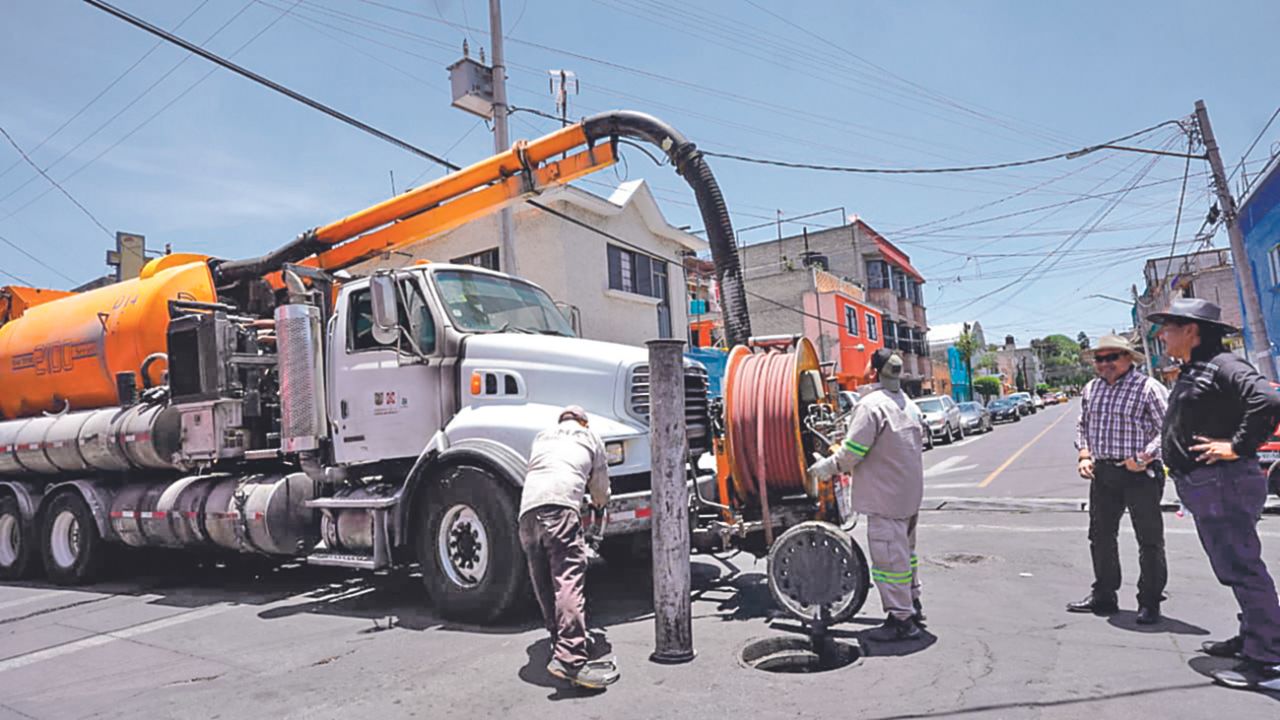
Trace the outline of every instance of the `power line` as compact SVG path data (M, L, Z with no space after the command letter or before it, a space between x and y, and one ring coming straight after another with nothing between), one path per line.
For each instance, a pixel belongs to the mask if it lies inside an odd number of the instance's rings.
M459 170L459 166L431 153L278 83L141 19L100 0L83 0L87 3L119 18L147 32L151 33L274 91L348 124L384 141L439 164L451 170Z
M163 41L158 41L122 72L118 75L93 97L31 149L32 154L38 152L43 146L60 133L135 69L148 57L163 45ZM203 0L175 26L175 30L181 27L205 6L209 0ZM1 179L22 162L17 160L4 170L0 172Z
M1229 181L1234 178L1235 174L1241 170L1244 165L1246 160L1256 146L1276 119L1280 114L1280 106L1276 110L1272 115L1268 121L1241 157L1240 161L1227 180Z
M124 105L73 146L64 151L44 168L51 170L104 130L119 117L139 102L190 59L189 54L181 59ZM243 5L240 10L230 17L205 40L206 44L217 36L252 6L254 0L250 0ZM7 200L28 186L36 178L32 177L0 198L0 202ZM63 181L70 179L68 175Z
M20 246L2 235L0 235L0 242L2 242L46 269L73 283L77 281L76 280L60 270L37 257Z
M33 168L69 200L110 238L114 239L114 236L101 221L62 186L37 165L17 143L1 125L0 132L13 148L20 154L21 158Z
M996 170L1038 164L1067 158L1126 141L1168 125L1177 125L1179 121L1169 120L1110 141L1080 149L1019 161L957 167L921 168L874 168L811 164L760 158L703 150L704 155L752 163L799 169L851 173L874 174L914 174L957 173Z

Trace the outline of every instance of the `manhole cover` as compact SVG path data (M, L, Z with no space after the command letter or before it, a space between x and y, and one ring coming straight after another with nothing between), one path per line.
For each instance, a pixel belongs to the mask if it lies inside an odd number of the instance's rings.
M741 652L741 661L748 667L769 672L782 673L816 673L839 669L855 663L862 655L861 647L855 642L840 641L828 636L818 640L816 648L814 641L809 637L781 636L750 641Z
M991 556L979 554L956 552L951 553L944 553L936 558L938 563L948 567L959 565L973 565L983 563L993 559Z

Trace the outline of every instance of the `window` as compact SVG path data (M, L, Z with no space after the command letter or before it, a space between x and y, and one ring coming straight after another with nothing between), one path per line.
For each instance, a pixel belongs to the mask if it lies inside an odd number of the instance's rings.
M609 288L656 298L666 301L668 292L668 281L667 264L663 261L644 254L609 245L607 249Z
M1280 244L1276 244L1268 253L1268 257L1271 273L1272 285L1280 285Z
M431 353L435 351L436 335L435 323L425 299L417 284L413 280L406 278L399 282L397 303L403 346L408 351L415 345L422 353ZM374 337L371 292L367 287L351 293L348 308L349 336L348 340L349 352L397 348L397 342L381 344ZM412 338L412 346L407 340Z
M876 341L878 338L878 325L876 316L869 312L865 314L865 320L867 331L867 337L869 341Z
M608 270L608 288L658 299L657 313L658 333L660 338L672 338L672 316L669 300L669 276L666 262L650 256L615 246L610 244L607 248Z
M858 311L856 307L852 305L847 305L845 309L846 323L846 329L849 334L853 336L860 336L859 332Z
M897 331L897 325L891 320L884 320L884 347L891 349L899 349Z
M533 285L510 277L470 271L441 270L433 274L438 293L454 326L465 332L524 332L574 337L573 330L564 316L545 292Z
M866 264L869 287L873 289L884 289L892 287L890 269L887 263L881 260L870 260Z
M909 297L909 288L910 280L908 275L900 270L893 268L892 273L894 284L894 290L898 297L905 299Z
M450 262L456 264L465 264L472 265L496 271L500 271L499 262L499 248L493 248L481 252L452 259Z

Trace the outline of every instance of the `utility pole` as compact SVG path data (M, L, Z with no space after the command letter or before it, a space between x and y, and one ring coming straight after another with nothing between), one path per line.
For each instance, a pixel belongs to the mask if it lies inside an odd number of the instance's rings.
M1233 260L1243 296L1246 326L1253 343L1253 357L1250 358L1261 373L1270 380L1275 381L1277 376L1271 345L1262 313L1262 309L1238 221L1236 204L1230 190L1215 137L1212 130L1204 101L1198 99L1195 104L1197 121L1213 176L1213 181L1228 234Z
M495 153L506 152L510 146L508 131L508 111L506 87L505 56L503 45L503 32L501 16L500 0L489 0L491 46L492 52L494 141ZM502 264L504 271L512 275L519 275L511 208L507 207L501 210L499 216L499 224L502 252Z
M694 657L691 624L691 582L688 471L683 364L683 341L670 339L648 341L650 382L651 522L655 647L650 660L665 664L676 664L691 661Z
M1152 363L1154 359L1149 350L1147 338L1147 322L1144 315L1143 315L1138 293L1136 288L1136 284L1131 284L1131 292L1137 317L1138 332L1141 340L1143 350L1146 360L1144 364L1146 368L1146 374L1152 377L1153 373Z

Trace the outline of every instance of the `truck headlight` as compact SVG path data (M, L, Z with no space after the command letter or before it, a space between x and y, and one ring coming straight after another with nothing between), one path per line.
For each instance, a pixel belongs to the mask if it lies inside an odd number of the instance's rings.
M605 447L606 451L607 465L612 466L621 464L625 461L624 443L620 441L607 442Z

